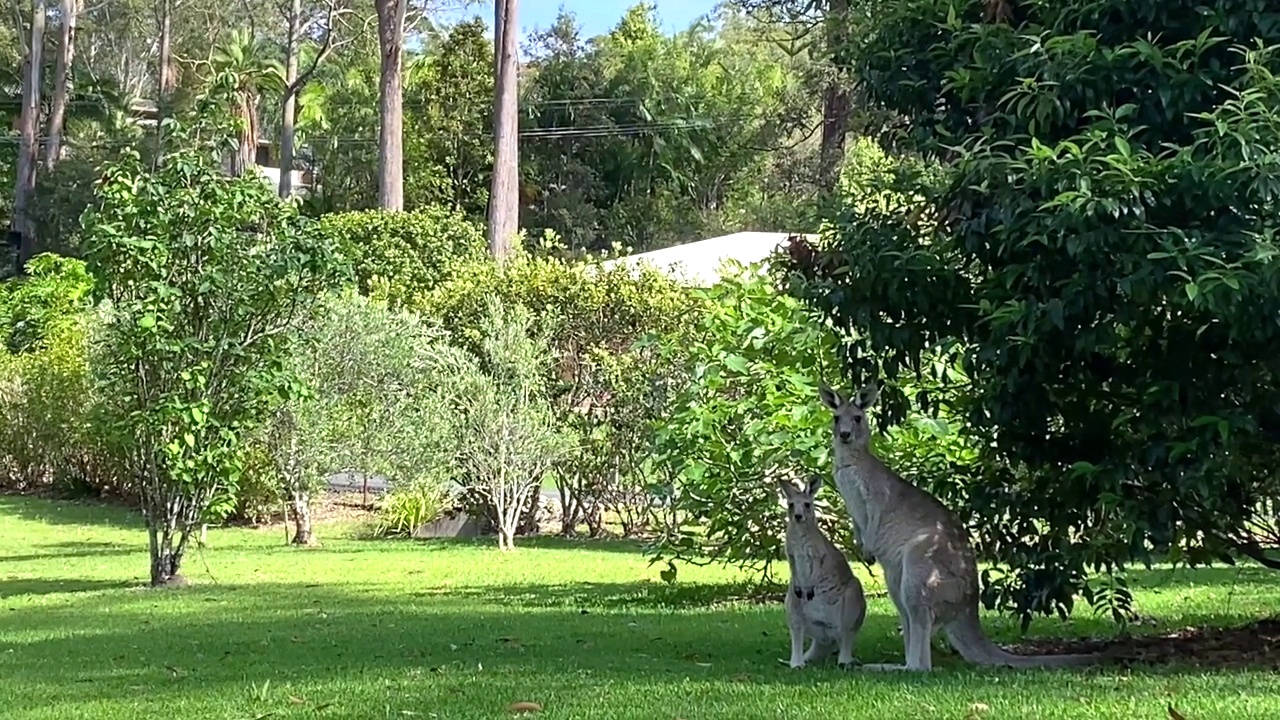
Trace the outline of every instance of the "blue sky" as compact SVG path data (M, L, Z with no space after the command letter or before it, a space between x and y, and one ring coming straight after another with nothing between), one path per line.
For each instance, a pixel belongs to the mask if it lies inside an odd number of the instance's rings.
M519 0L518 11L522 39L537 28L546 28L552 23L562 7L575 15L585 38L607 32L619 21L625 11L640 0ZM673 31L686 28L696 18L713 10L720 0L649 0L656 6L659 19L664 29ZM491 0L469 7L466 11L446 14L450 19L480 15L491 28L493 21L493 4Z

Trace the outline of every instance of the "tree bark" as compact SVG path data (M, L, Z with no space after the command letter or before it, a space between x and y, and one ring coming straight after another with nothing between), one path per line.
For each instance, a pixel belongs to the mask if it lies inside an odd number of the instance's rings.
M286 37L285 66L285 87L282 106L279 167L280 171L278 193L281 198L288 198L292 193L292 168L294 160L294 148L297 96L297 84L299 68L299 55L301 12L301 0L291 0L291 4Z
M295 489L292 495L292 510L294 519L295 531L292 541L294 545L309 546L317 545L314 537L310 504L310 494L305 490Z
M159 23L159 39L158 60L159 66L157 76L158 85L157 90L157 106L168 100L174 89L174 83L171 65L172 61L172 0L161 0Z
M155 145L156 163L163 152L163 133L161 124L168 109L168 102L174 86L171 70L172 38L172 0L159 0L157 21L159 37L158 42L158 65L156 77L157 82L155 103L156 113Z
M495 0L495 65L494 132L495 153L488 213L487 239L490 252L497 261L502 262L511 255L513 242L519 230L519 185L518 110L517 0Z
M150 583L152 587L176 587L185 586L187 582L180 572L183 555L183 542L178 538L179 534L172 518L166 518L158 524L154 519L148 523L150 550Z
M385 210L402 211L404 207L403 178L403 60L404 26L408 0L377 0L378 25L380 52L379 112L380 122L378 171L379 183L379 206Z
M38 147L37 129L39 124L44 35L46 22L44 0L30 0L31 24L29 42L25 58L22 91L22 104L19 126L20 136L11 229L20 234L17 265L20 272L35 253L34 227L28 214L28 206L35 189L38 163Z
M846 140L849 133L852 110L852 95L847 80L850 65L851 19L849 0L830 0L825 19L825 36L831 68L831 73L824 90L822 126L819 161L819 179L823 190L830 192L836 189L845 152Z
M62 156L62 142L70 90L72 64L74 57L75 27L80 8L80 0L61 0L61 29L55 67L55 84L48 123L48 141L44 163L46 171L51 171Z

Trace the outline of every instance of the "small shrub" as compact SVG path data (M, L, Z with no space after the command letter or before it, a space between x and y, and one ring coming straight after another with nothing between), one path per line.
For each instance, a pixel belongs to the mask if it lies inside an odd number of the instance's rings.
M326 296L313 315L308 318L287 362L306 390L278 408L270 421L268 441L282 496L290 501L297 544L311 544L310 502L328 474L345 469L386 476L396 493L403 491L419 499L427 497L429 488L443 489L455 477L456 419L451 404L474 361L460 350L445 345L443 332L410 310L390 308L385 301L346 291ZM413 502L397 496L394 502Z
M569 450L569 439L559 428L551 402L545 395L544 372L551 359L544 334L532 331L532 314L524 307L508 305L496 298L492 299L480 327L483 334L481 361L460 401L461 434L457 456L465 473L465 486L472 496L484 500L495 514L500 549L513 550L515 533L543 479Z
M449 332L451 342L483 357L482 320L492 297L527 308L533 317L532 327L545 336L552 357L541 376L547 396L552 401L560 427L574 435L573 450L557 463L555 476L561 492L562 531L568 535L583 521L593 535L602 531L603 511L642 507L654 480L641 469L652 444L652 422L661 412L667 362L653 346L642 346L639 341L651 334L673 337L688 330L697 304L689 290L655 268L629 269L623 265L605 267L595 259L572 260L519 254L500 267L486 258L463 267L454 278L427 295L422 308ZM647 524L641 514L628 520L627 530L636 530Z
M320 219L320 228L334 240L351 263L359 290L365 294L381 292L393 307L418 302L426 293L457 275L461 268L485 255L486 245L483 229L459 213L439 208L429 208L408 212L391 212L372 210L327 214Z
M453 495L446 487L438 483L412 483L394 488L378 502L378 513L374 528L374 534L381 537L408 536L420 527L441 517L452 505Z
M115 485L114 478L101 454L89 426L93 405L93 390L89 370L88 337L93 319L86 296L91 282L81 261L45 254L34 257L28 265L29 276L0 284L0 332L6 344L0 351L0 485L15 488L50 487L71 495L99 495Z

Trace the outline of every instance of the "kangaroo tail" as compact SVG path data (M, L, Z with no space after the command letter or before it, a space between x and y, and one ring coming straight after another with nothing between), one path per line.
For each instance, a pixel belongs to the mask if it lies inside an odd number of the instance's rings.
M1099 661L1100 656L1095 654L1045 655L1020 655L1008 652L991 641L985 634L980 623L976 604L970 610L944 628L944 633L953 647L969 662L982 665L1024 668L1045 667L1075 667L1089 665Z

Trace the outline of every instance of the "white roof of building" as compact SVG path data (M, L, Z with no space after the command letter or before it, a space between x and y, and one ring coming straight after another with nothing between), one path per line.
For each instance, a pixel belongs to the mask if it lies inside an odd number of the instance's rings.
M763 261L789 237L792 233L760 232L746 231L613 259L603 263L607 268L622 262L634 268L645 262L679 279L704 288L714 284L721 278L722 263L727 260L733 260L744 265Z

